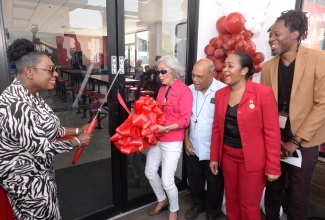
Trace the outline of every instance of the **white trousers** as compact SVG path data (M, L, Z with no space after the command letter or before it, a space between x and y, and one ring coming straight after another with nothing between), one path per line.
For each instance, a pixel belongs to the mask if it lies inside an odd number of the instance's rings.
M157 142L157 145L150 147L147 156L146 161L145 174L148 179L153 190L157 198L158 202L162 201L166 198L166 194L169 200L170 206L170 211L175 212L179 210L178 197L178 190L175 184L174 176L176 171L178 162L182 151L183 142ZM158 173L158 170L161 163L161 179ZM166 193L165 195L164 189Z

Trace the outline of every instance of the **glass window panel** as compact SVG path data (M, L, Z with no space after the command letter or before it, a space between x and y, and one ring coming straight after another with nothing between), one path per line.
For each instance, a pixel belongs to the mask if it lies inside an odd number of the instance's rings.
M173 55L177 57L185 69L186 65L186 47L187 25L187 0L124 0L125 9L125 34L125 56L130 59L130 64L134 67L136 60L142 59L141 67L148 65L154 70L156 64L155 56ZM128 155L129 170L128 168L128 176L129 190L128 189L129 200L151 191L151 187L146 187L146 182L143 178L144 166L146 158L146 151L139 154ZM182 180L182 162L180 158L175 177L176 181ZM129 41L131 35L135 37L135 41ZM135 57L131 57L133 53ZM141 88L142 84L138 86ZM135 73L131 73L133 76Z
M325 15L324 17L325 9L325 0L305 0L304 2L303 11L307 12L308 20L308 35L306 40L302 41L303 42L301 43L310 48L323 49L324 51L325 47L324 34L325 34L324 30L325 26Z
M62 125L66 127L79 127L89 122L91 117L94 116L100 104L100 95L105 94L107 90L107 82L90 78L98 74L107 74L108 57L107 42L106 0L82 0L74 1L58 0L54 1L46 0L31 0L25 1L7 0L1 1L4 13L4 25L8 34L7 45L19 38L27 38L35 43L37 50L45 52L59 68L59 77L56 83L56 89L49 91L41 91L41 95L59 117ZM111 152L109 140L107 112L104 107L100 116L101 120L97 121L92 143L85 148L76 166L71 164L75 151L57 156L54 165L57 181L61 215L63 219L75 219L113 205L112 186ZM76 101L76 96L82 88L82 82L85 82L85 88L92 92L84 93L80 92L80 99ZM14 65L10 64L9 68L13 79L16 72ZM86 73L91 73L89 80L84 81ZM73 103L77 104L77 109L72 108ZM89 67L93 64L93 68Z

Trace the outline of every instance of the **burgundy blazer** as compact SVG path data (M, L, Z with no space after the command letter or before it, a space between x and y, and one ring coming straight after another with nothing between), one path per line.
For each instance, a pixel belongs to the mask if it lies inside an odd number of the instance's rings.
M280 164L280 149L281 139L280 134L278 112L274 94L272 89L263 85L247 80L246 88L238 106L237 113L237 120L241 139L244 158L247 172L265 170L266 173L276 175L281 175ZM224 129L226 112L229 100L231 87L227 86L217 91L215 95L215 111L212 132L210 160L221 163L222 154L222 150L224 142Z

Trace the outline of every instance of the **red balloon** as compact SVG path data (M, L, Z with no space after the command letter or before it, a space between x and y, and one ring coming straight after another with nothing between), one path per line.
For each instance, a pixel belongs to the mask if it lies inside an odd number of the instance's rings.
M217 58L213 55L209 55L207 56L206 57L206 58L211 60L213 63Z
M261 64L254 63L254 65L255 73L259 73L260 72L262 68Z
M224 64L224 62L227 57L226 53L223 57L217 59L221 60Z
M250 40L246 40L246 44L247 44L245 51L246 52L252 56L255 54L256 50L256 46L254 42Z
M241 51L245 51L247 46L247 45L246 41L242 39L242 40L237 41L235 45L235 49Z
M252 35L253 36L252 32L247 30L244 28L240 31L240 35L241 33L246 41L247 40L251 39Z
M224 22L224 26L227 32L228 31L230 33L236 33L240 32L243 28L245 23L245 19L244 17L241 13L237 12L232 12L234 13L230 13L226 18Z
M214 46L210 44L206 45L206 46L204 50L204 52L208 55L213 55L215 50Z
M236 43L234 39L230 38L228 39L224 42L223 46L226 50L230 50L234 48L235 47L235 43Z
M220 58L224 56L224 52L223 49L219 48L218 48L216 49L215 50L214 55L216 58Z
M217 80L222 81L220 82L224 82L224 76L222 72L218 72L217 75Z
M244 40L244 36L242 34L238 33L234 34L233 33L232 37L236 42L240 40Z
M219 33L224 33L224 34L228 33L226 29L225 28L225 22L226 16L223 16L219 18L216 23L216 28Z
M222 49L223 49L225 54L229 53L228 52L228 50L226 50L223 46Z
M224 63L224 62L225 61L218 59L214 61L214 66L216 71L221 71L223 67Z
M256 52L253 56L253 60L255 64L256 62L258 64L263 62L265 58L264 54L260 52Z
M233 53L237 51L234 49L232 49L228 51L227 54L228 55L232 54Z
M232 37L229 33L225 34L227 33L222 33L218 35L218 38L223 40L224 41L230 38L232 38Z
M216 37L214 37L210 39L209 44L213 45L215 40L218 38Z
M213 46L216 48L221 48L223 46L224 40L223 40L219 38L218 38L214 40Z

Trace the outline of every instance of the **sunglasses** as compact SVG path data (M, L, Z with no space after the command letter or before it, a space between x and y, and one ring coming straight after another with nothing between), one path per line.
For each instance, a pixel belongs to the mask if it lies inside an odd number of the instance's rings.
M53 76L56 71L57 73L58 68L57 65L55 65L51 66L51 67L47 69L46 68L42 68L32 67L35 69L39 69L43 70L50 71L52 75Z
M168 73L168 70L164 69L160 70L157 70L159 74L160 73L163 74L163 75Z

